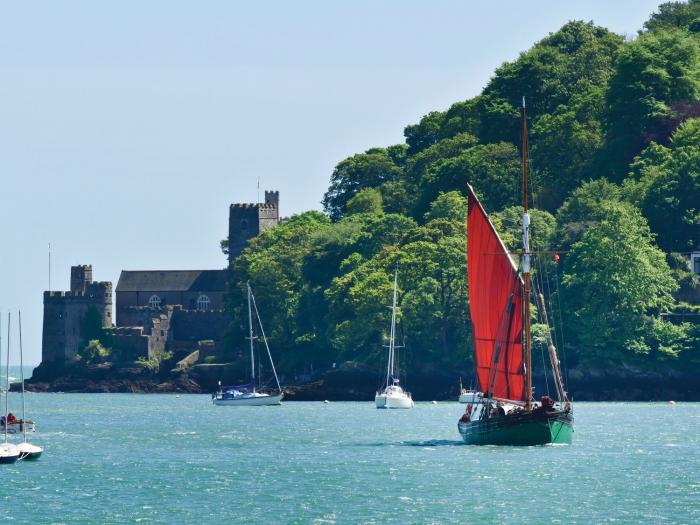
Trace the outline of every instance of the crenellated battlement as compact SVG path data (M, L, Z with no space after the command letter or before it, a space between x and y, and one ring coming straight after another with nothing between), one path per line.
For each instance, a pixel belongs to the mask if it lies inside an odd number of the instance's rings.
M264 209L276 209L279 205L276 203L234 203L230 205L230 208L235 209L257 209L255 208Z
M54 300L77 299L109 299L111 303L112 286L112 282L93 282L86 285L84 291L44 291L44 299Z

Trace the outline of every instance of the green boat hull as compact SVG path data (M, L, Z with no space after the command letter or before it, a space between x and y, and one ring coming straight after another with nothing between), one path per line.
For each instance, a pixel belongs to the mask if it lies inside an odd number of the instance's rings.
M482 420L458 423L458 429L466 444L481 445L528 446L551 444L571 444L573 437L573 415L569 412L557 411L545 412L536 410L532 412L514 415L500 416Z

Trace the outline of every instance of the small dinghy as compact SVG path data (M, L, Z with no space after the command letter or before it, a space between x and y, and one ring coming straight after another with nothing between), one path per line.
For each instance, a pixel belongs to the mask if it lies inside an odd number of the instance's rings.
M36 432L34 421L21 419L11 422L7 425L4 424L5 420L4 416L0 416L0 433L4 433L6 431L7 434L24 434L27 432ZM10 417L11 413L7 415Z

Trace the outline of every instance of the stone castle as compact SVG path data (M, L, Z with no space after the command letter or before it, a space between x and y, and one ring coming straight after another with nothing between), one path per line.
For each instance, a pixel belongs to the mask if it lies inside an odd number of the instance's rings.
M223 304L229 270L174 270L122 271L115 291L116 306L113 310L112 282L94 282L92 265L78 265L71 268L70 292L44 291L44 311L42 345L42 367L62 367L73 362L87 344L85 322L90 312L93 319L99 318L120 358L126 360L152 357L163 351L193 351L199 349L203 358L207 353L216 354L230 321ZM228 254L229 264L242 253L250 239L280 223L279 191L265 191L265 203L249 204L232 204L229 209Z

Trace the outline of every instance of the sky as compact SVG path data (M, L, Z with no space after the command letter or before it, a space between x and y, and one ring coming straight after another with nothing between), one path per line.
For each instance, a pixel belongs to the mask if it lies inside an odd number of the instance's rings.
M422 1L412 0L294 1L174 0L67 1L0 1L0 309L5 337L7 309L22 311L25 363L37 364L41 361L42 293L49 285L48 244L52 244L51 289L68 290L71 264L93 264L94 279L117 283L120 270L225 268L226 260L218 245L226 235L229 203L257 201L257 188L279 190L283 216L318 208L334 167L340 160L371 147L403 143L403 129L429 112L477 95L501 63L511 60L569 20L589 20L632 38L660 2L646 0ZM15 346L10 361L20 362Z

